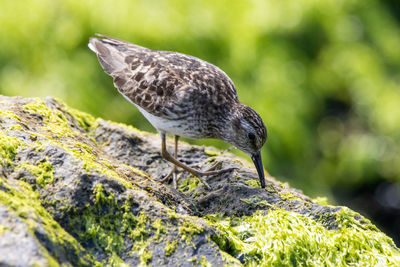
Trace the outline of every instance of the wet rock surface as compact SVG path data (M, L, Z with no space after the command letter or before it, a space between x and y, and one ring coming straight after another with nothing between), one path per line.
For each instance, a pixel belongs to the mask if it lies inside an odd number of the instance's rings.
M162 184L158 181L169 172L170 164L162 159L160 151L160 138L156 135L139 131L128 126L94 118L84 113L74 110L51 98L35 99L1 96L0 101L0 169L0 265L21 266L37 265L41 266L62 264L73 266L115 265L192 266L209 266L265 264L283 264L284 262L268 262L264 252L256 249L254 229L247 229L248 236L242 234L245 220L258 216L266 216L280 210L330 231L355 228L360 231L375 233L387 244L387 251L381 250L384 257L389 249L393 262L399 261L398 250L391 241L366 219L356 213L344 208L331 206L303 195L300 191L283 184L271 177L267 177L267 188L261 189L258 184L258 176L251 164L231 154L202 147L192 146L181 142L178 159L186 164L205 170L218 162L218 168L237 167L235 171L207 179L213 190L207 190L199 180L186 172L178 172L179 180L176 190L172 185ZM251 243L255 247L253 252L242 245ZM235 231L224 230L226 220ZM235 241L235 232L239 237L240 241ZM169 141L171 151L173 141Z

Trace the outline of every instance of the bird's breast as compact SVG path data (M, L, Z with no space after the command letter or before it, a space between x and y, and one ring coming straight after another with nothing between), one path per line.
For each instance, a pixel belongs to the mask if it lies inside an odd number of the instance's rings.
M172 120L153 115L145 110L139 106L135 104L135 105L147 120L159 131L165 132L170 134L179 136L187 138L198 139L210 137L205 133L205 130L197 120L192 116L188 116L183 119L176 119Z

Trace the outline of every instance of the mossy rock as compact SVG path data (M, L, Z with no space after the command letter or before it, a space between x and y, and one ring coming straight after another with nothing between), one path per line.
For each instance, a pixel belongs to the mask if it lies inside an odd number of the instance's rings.
M391 239L376 228L370 221L348 208L331 206L323 201L310 199L299 191L268 176L266 189L259 188L256 172L247 162L230 154L181 143L179 160L203 170L218 162L218 168L237 167L236 171L208 179L212 191L207 191L197 178L182 171L177 191L172 186L157 182L171 167L160 155L160 141L157 135L139 131L132 127L102 120L73 109L52 98L36 99L1 96L0 104L0 265L13 266L124 266L164 266L241 266L348 266L361 265L400 266L400 252Z

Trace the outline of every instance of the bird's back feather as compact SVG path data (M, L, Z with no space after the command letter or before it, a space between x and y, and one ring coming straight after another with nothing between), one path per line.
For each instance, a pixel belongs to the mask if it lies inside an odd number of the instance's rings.
M213 106L220 106L238 102L236 90L233 83L227 75L216 66L194 57L174 52L153 50L103 35L98 35L102 39L90 37L89 48L96 53L102 67L114 80L114 84L121 94L137 105L153 115L169 119L182 119L182 110L186 109L190 110L190 105L202 108L201 105L208 105L212 111Z

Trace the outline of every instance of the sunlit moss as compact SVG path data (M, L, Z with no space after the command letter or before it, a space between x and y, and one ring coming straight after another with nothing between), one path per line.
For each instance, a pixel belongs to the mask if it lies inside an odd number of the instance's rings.
M176 212L170 209L167 210L167 214L169 218L169 219L174 220L176 220L178 217L179 216L175 213Z
M204 152L206 155L211 156L217 156L221 154L220 152L213 150L209 149L205 149Z
M244 181L247 185L254 187L258 187L256 188L260 187L260 182L257 180L253 179L249 179Z
M43 124L40 129L46 134L38 133L33 133L39 136L44 136L47 140L46 142L52 143L64 149L82 161L83 167L89 171L93 170L118 180L128 188L134 189L133 184L128 182L119 175L114 168L105 161L98 158L93 151L93 147L85 143L83 143L79 137L82 133L73 129L65 116L60 110L48 107L44 100L36 98L22 107L26 112L39 115L43 117ZM82 112L63 106L64 109L72 115L78 118L72 117L72 119L76 119L81 125L86 130L90 129L94 130L97 125L96 120L91 116ZM135 169L135 172L141 175L146 175L139 171ZM34 145L39 147L39 144Z
M15 114L15 112L8 110L6 110L0 109L0 117L12 118L13 119L17 121L19 121L20 120L17 114Z
M152 225L151 225L153 229L155 229L156 232L155 233L154 238L158 243L162 233L166 233L167 231L165 226L161 219L158 219L154 221Z
M210 262L209 262L205 256L202 256L201 260L200 261L200 265L203 267L210 267L212 266Z
M314 202L320 205L329 205L328 199L325 197L318 197L312 200L314 201Z
M0 133L0 159L2 163L8 165L12 165L13 160L17 152L17 150L20 144L20 140L16 138L5 135L1 130Z
M73 131L71 131L67 120L62 112L56 109L52 109L48 107L44 101L38 98L33 99L35 100L26 104L22 107L24 111L34 114L41 115L43 119L45 125L42 129L47 130L48 134L54 135L58 137L64 137L73 135Z
M141 262L142 264L146 264L150 261L152 260L152 253L153 255L152 251L146 250L148 249L143 249L143 251L142 251L140 256Z
M15 124L16 125L12 125L8 127L7 128L5 131L5 133L7 133L11 131L24 131L24 130L21 125Z
M289 192L284 192L286 193L279 193L280 196L282 200L286 201L293 200L298 200L300 199L296 197L296 196Z
M179 240L175 240L171 241L167 240L165 248L165 255L168 256L172 255L175 251L177 247L178 241Z
M69 250L74 255L77 265L94 265L97 263L92 256L84 252L84 250L81 245L54 220L41 204L38 193L33 191L30 185L22 181L18 181L18 186L15 188L7 184L6 180L0 177L0 183L2 187L7 189L5 190L0 190L0 203L9 208L9 210L19 216L19 217L28 227L29 232L34 235L35 230L39 227L44 228L46 236L53 245L62 247ZM50 254L47 250L40 245L40 250L47 259L49 266L58 266L58 257L64 257L64 255L59 253L55 249L54 254Z
M57 99L57 101L63 104L63 106L64 110L74 117L72 118L77 121L80 126L81 127L86 131L88 132L93 129L95 129L98 125L97 119L93 117L93 116L89 114L70 107L63 103L61 100Z
M179 228L179 234L181 238L181 240L185 241L189 244L192 240L194 234L195 235L201 234L204 230L205 229L201 226L193 223L187 220L185 222L184 220L182 224Z
M211 267L212 266L205 256L203 256L199 259L195 257L193 257L187 260L190 262L195 266L209 267Z
M178 188L181 192L186 193L194 191L198 186L200 182L200 179L196 177L190 177L183 180L183 181L178 184Z
M354 219L354 212L344 209L337 214L338 220L343 222L337 230L328 230L322 224L302 215L277 208L272 208L266 214L262 211L257 211L253 216L232 219L215 216L209 217L211 225L215 226L221 233L213 237L221 249L235 256L243 253L246 266L347 266L351 265L374 266L378 265L391 266L396 266L400 264L400 253L390 238L373 228L369 223L363 224ZM349 227L345 227L350 220Z
M46 187L48 183L52 183L54 180L54 170L52 165L48 160L46 157L45 159L38 163L39 164L35 164L28 162L24 162L20 164L19 164L18 168L22 168L27 170L28 171L33 175L36 177L36 183L41 187Z
M9 228L3 225L0 225L0 236L5 232L11 229L9 229Z
M131 209L133 203L131 199L126 200L122 206L117 203L114 195L106 192L103 185L97 184L93 190L93 205L89 205L79 217L74 215L70 222L70 229L78 236L80 240L93 242L96 249L100 250L108 255L107 264L111 264L111 261L117 261L122 252L126 250L126 239L129 238L133 244L132 253L137 253L141 260L145 263L151 260L151 252L147 250L147 247L153 239L152 234L148 232L147 227L151 222L145 214L141 213L136 216L132 214Z
M224 267L241 266L242 266L241 262L237 259L231 255L222 250L220 250L220 252L221 256L225 263Z
M98 183L94 188L93 192L95 197L93 206L86 209L81 218L78 218L83 221L86 228L84 232L81 234L83 239L89 239L93 241L95 245L105 250L110 255L116 254L120 253L124 245L123 237L119 233L115 231L117 226L114 220L116 219L122 221L123 214L118 209L116 201L113 194L106 194L102 185ZM123 218L127 221L133 221L134 217L130 218ZM107 210L104 213L103 210Z
M120 163L119 166L129 169L131 171L136 174L146 178L149 179L150 179L149 175L138 169L132 166L124 164L125 163ZM112 168L112 166L108 166L106 167Z

